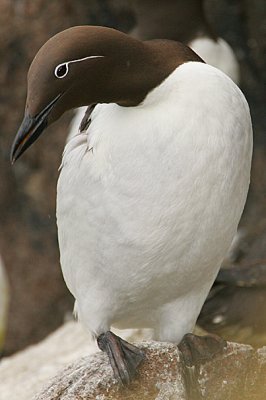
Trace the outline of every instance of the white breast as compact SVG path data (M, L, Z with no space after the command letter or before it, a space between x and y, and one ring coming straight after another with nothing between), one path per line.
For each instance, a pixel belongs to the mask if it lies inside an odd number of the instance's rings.
M93 112L88 134L77 135L66 146L58 185L57 216L62 269L67 284L76 299L79 316L87 328L96 335L107 329L114 323L123 327L160 327L160 338L178 339L194 324L202 304L215 277L222 259L232 240L245 203L249 181L252 145L251 126L248 107L244 97L234 83L221 72L210 66L200 63L190 62L178 68L138 106L126 108L113 104L98 105ZM179 314L178 324L172 324L177 309Z

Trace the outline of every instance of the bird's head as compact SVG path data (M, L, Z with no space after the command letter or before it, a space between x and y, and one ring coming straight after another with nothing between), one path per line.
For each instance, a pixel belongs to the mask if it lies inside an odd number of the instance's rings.
M157 41L153 42L142 42L114 29L101 27L87 26L76 26L61 32L50 39L43 45L36 55L29 69L27 84L27 97L24 118L12 146L11 155L12 163L36 140L46 127L55 121L66 111L78 107L98 103L107 103L114 102L124 106L135 106L143 100L149 91L160 83L180 64L196 56L191 50L185 47L176 52L176 57L165 58L165 51L171 52L169 43Z

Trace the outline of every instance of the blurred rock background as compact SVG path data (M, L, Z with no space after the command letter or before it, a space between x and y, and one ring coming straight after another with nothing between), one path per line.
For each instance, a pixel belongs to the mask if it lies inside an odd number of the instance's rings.
M11 296L5 354L10 354L40 340L62 323L67 312L72 310L73 300L66 288L60 271L55 218L55 205L56 183L61 156L68 130L71 114L66 115L45 134L34 146L34 151L27 152L16 165L11 167L9 160L9 153L11 144L24 112L23 108L26 94L26 74L32 59L39 48L49 37L62 30L74 25L93 24L112 26L128 31L134 27L134 16L131 10L131 4L135 0L86 0L51 2L44 0L1 0L0 5L0 82L1 86L0 127L0 252L6 266L9 279ZM241 225L246 233L243 240L244 244L236 259L237 265L249 265L253 267L259 264L266 264L266 154L265 150L266 140L265 132L266 124L265 102L266 72L266 0L205 0L206 11L210 21L219 35L228 41L235 51L240 63L241 73L241 87L249 102L253 119L255 144L250 194ZM260 316L264 309L254 310Z

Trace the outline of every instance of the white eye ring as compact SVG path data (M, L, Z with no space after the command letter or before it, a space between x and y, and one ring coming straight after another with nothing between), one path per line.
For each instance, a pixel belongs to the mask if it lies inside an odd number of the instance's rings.
M61 79L65 77L68 73L69 72L68 63L61 63L63 64L59 64L55 69L54 73L57 78ZM63 72L63 74L60 73Z
M55 69L54 72L55 76L60 79L65 77L68 74L69 70L69 64L71 63L75 63L90 59L98 58L102 58L105 56L99 55L95 56L90 56L79 59L73 60L59 64ZM59 70L61 67L65 67L65 73L64 71L62 75L60 75Z

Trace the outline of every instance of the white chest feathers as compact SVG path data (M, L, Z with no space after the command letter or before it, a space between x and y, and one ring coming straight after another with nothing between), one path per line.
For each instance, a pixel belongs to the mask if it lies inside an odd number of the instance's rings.
M114 324L125 327L145 326L160 330L160 338L176 340L193 326L205 298L236 230L245 203L249 182L252 147L252 131L248 106L242 93L232 81L220 71L206 64L190 62L179 67L160 85L149 94L141 105L127 108L112 104L97 105L92 114L92 121L87 132L76 136L66 144L58 186L57 211L59 239L62 269L67 285L75 297L80 318L91 332L98 334ZM177 323L173 323L176 311L180 314ZM167 329L167 319L172 322Z

